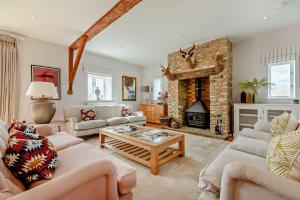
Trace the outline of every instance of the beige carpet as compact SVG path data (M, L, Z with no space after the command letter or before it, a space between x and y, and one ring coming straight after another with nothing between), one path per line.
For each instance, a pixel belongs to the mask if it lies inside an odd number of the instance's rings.
M154 176L150 172L148 168L109 150L104 150L110 153L133 166L137 169L137 187L133 190L134 200L197 200L199 194L197 191L197 185L200 171L210 160L226 147L229 142L222 140L187 134L186 137L186 157L182 158L178 158L168 163L161 167L159 175ZM98 136L92 136L94 137L85 138L86 142L96 145L98 145Z

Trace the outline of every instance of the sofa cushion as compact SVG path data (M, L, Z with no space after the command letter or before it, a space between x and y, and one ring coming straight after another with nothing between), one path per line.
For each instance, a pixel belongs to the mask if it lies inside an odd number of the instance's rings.
M107 122L104 120L92 120L88 121L82 121L75 124L75 130L85 130L95 128L99 128L107 125Z
M2 127L7 130L8 130L9 127L8 127L7 123L3 122L5 121L0 120L0 127Z
M233 149L234 149L248 153L259 156L263 158L266 158L266 156L268 149L269 142L261 140L259 140L247 137L240 136L236 138L235 139L231 144L230 142L229 147Z
M85 143L80 143L80 144L70 147L58 152L60 166L56 169L53 179L57 178L75 168L94 162L98 160L109 160L116 166L117 172L118 189L120 194L126 194L132 190L136 185L136 170L131 166L108 154L103 151L100 151L98 146ZM32 184L30 187L32 188L45 182L47 180L43 180ZM98 169L101 170L101 168Z
M107 124L110 126L118 125L121 124L128 123L128 119L125 117L114 117L106 119Z
M291 116L287 124L285 131L287 133L295 131L298 127L299 125L298 121L294 118L296 117Z
M296 156L294 160L292 162L287 173L286 177L287 177L296 181L300 182L300 151L299 151Z
M273 135L274 136L284 134L288 123L290 118L290 114L286 112L285 112L280 115L272 119L271 124L271 132Z
M298 130L296 131L277 136L272 139L270 143L267 155L267 161L269 170L277 175L286 176L289 170L289 169L297 155L300 150L300 131Z
M54 134L54 132L51 126L47 125L39 125L37 126L36 127L36 131L38 134L43 136L46 137L50 136Z
M57 151L59 151L69 147L73 146L82 142L83 142L83 140L82 138L78 138L71 135L65 132L59 132L55 134L47 137L52 143Z
M147 117L146 119L146 116L129 116L125 118L129 119L128 120L128 122L133 123L131 122L145 121L146 121Z
M97 116L98 119L102 119L105 120L109 118L116 117L121 117L122 115L122 106L120 105L109 105L111 106L105 105L99 105L94 107L96 108L95 109Z
M272 131L270 129L270 123L268 122L262 121L261 120L257 121L254 125L254 129L257 130L264 132L268 132Z
M258 140L269 141L274 137L271 134L271 133L261 131L253 129L247 128L245 128L241 130L240 135L247 137L253 138Z
M25 191L25 187L22 182L13 175L11 171L7 168L2 159L0 159L0 171L3 176L6 180L7 186L8 184L9 192L14 195L15 195Z
M227 148L222 152L210 163L201 171L200 176L199 184L198 186L201 191L207 191L215 193L219 193L221 182L221 180L223 169L228 163L236 161L243 162L257 167L266 171L267 171L266 166L266 159L250 154L235 150L230 148Z

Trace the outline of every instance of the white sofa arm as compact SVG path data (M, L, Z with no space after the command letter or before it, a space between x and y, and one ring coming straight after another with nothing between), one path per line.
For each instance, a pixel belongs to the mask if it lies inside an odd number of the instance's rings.
M132 112L132 116L144 116L144 115L143 111L135 111L137 112Z
M261 192L257 192L254 194L249 196L249 199L265 199L260 194L265 196L274 197L278 197L275 199L289 199L294 200L299 199L300 195L300 183L284 177L268 172L247 164L239 162L232 162L225 166L222 177L221 185L221 189L220 200L230 200L235 199L237 193L242 191L238 191L237 183L240 182L249 183L248 186L254 186L258 187ZM247 191L247 184L244 184L243 192ZM250 192L252 188L248 187ZM240 195L245 197L247 195Z
M257 121L254 125L254 129L257 130L265 132L271 132L271 127L269 122L267 122L259 120L260 121Z
M72 133L72 135L75 128L75 124L78 122L77 118L73 117L69 118L66 118L65 121L66 130L68 133Z

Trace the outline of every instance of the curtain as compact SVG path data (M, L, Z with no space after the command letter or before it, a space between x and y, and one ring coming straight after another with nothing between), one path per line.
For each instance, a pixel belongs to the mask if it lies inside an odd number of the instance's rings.
M0 33L0 120L4 121L8 123L12 122L15 117L16 113L16 93L17 71L18 59L17 40L14 38Z

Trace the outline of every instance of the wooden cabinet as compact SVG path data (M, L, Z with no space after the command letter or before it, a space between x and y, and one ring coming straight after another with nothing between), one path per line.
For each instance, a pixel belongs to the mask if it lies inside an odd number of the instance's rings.
M258 121L262 121L269 122L275 117L283 113L284 112L292 113L293 117L294 116L298 121L300 117L300 105L292 104L234 104L234 128L235 134L237 134L244 128L254 128L254 124Z
M147 122L152 123L160 123L160 117L168 115L167 109L167 105L151 104L140 104L139 109L141 112L142 110L144 114L147 118Z

